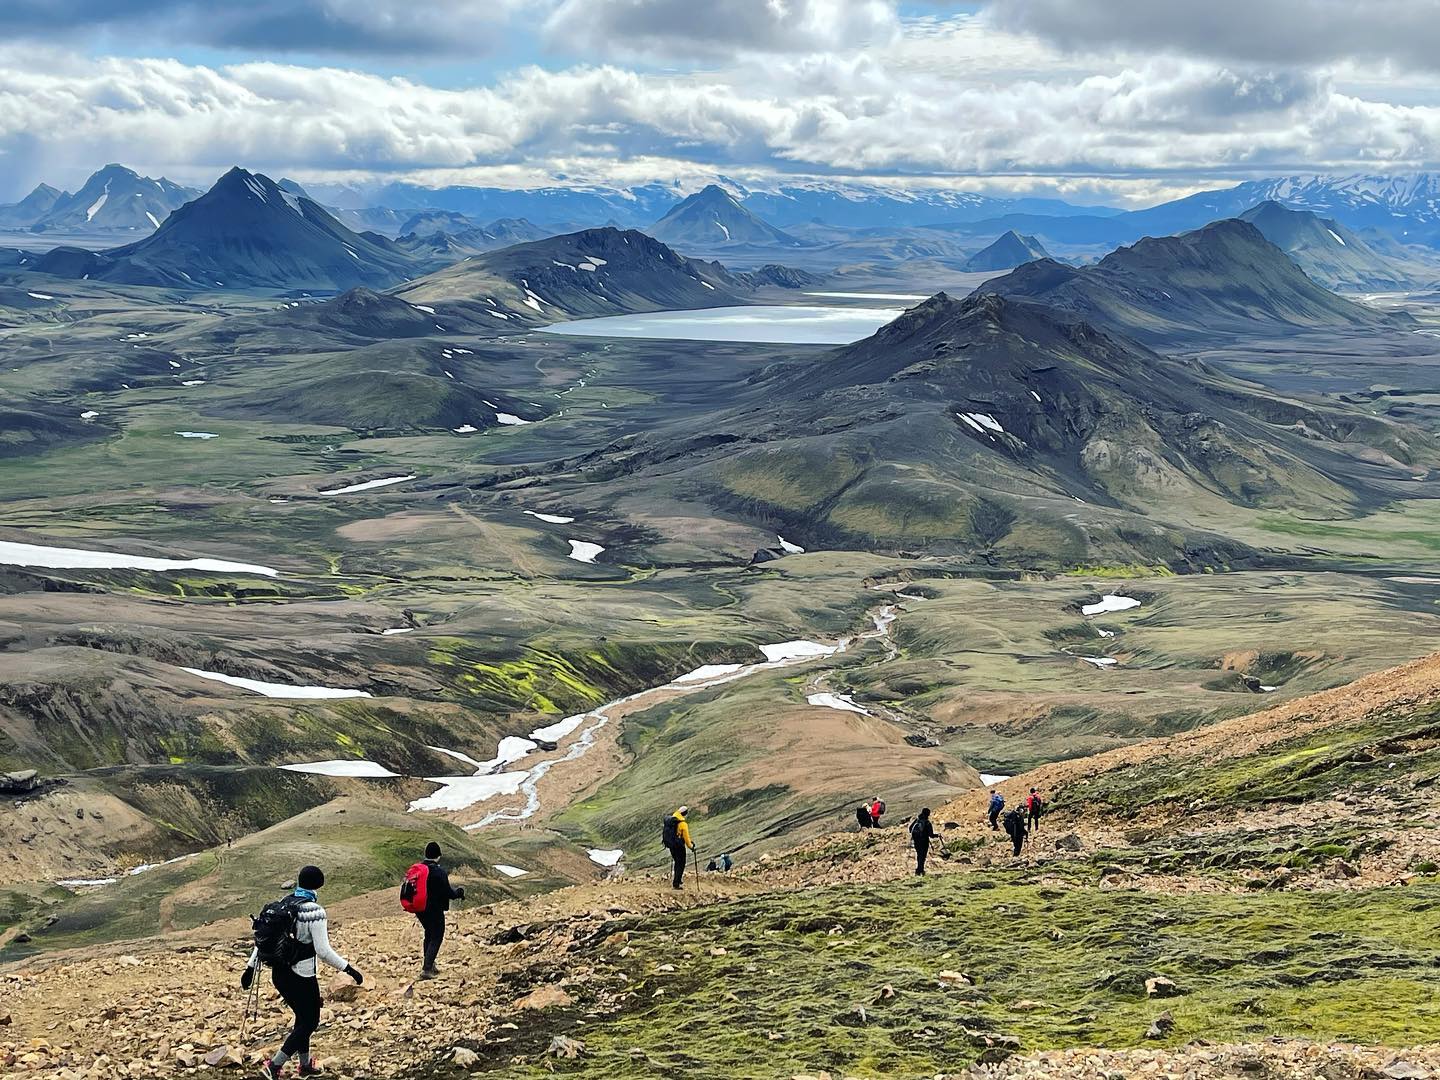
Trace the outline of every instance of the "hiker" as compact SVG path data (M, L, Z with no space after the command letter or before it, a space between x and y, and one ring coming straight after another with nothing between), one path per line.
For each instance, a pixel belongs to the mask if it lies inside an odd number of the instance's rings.
M424 931L421 979L434 979L438 974L436 960L445 935L446 915L452 900L464 899L464 887L451 887L448 872L440 865L441 849L437 842L431 840L424 849L424 861L413 865L407 872L401 887L401 904L404 909L415 914Z
M1043 808L1043 801L1036 788L1032 787L1024 804L1028 813L1028 823L1030 831L1038 831L1038 827Z
M686 850L695 851L686 817L688 807L682 805L670 816L665 819L662 840L671 855L673 866L672 887L677 890L681 889L686 862Z
M997 790L991 790L988 811L990 827L993 831L997 830L1000 815L1005 806L1005 797Z
M881 827L881 817L886 811L886 805L882 799L877 795L869 806L869 811L872 821L872 827L877 828Z
M324 885L325 877L319 868L309 864L300 870L292 895L267 904L253 921L255 945L241 979L241 989L249 990L261 962L271 967L274 986L294 1015L293 1029L278 1052L261 1066L261 1076L275 1080L288 1060L298 1056L298 1074L302 1077L322 1074L311 1059L310 1040L320 1021L321 1002L316 959L348 975L358 984L363 984L363 975L333 949L328 938L328 920L325 910L318 904L317 891Z
M733 866L733 860L729 853L723 853L711 859L706 868L707 872L729 872Z
M1015 857L1019 856L1027 835L1026 818L1019 809L1013 809L1006 813L1003 820L1004 830L1012 841Z
M871 815L869 805L863 804L856 808L857 821L862 829L867 829L875 827L875 822Z
M922 877L925 873L925 865L931 840L937 836L930 819L930 809L925 807L911 824L910 831L911 840L916 852L916 867L915 874Z

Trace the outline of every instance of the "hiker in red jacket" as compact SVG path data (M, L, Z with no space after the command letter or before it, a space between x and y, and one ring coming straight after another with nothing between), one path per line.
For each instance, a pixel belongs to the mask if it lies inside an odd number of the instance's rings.
M1037 789L1032 786L1024 804L1027 811L1029 831L1033 832L1038 830L1038 825L1043 811L1044 803Z
M873 827L877 828L881 826L881 817L886 811L886 805L882 799L877 795L873 800L869 807L869 811Z
M424 931L422 979L434 979L438 974L436 962L445 934L446 914L452 900L465 898L464 887L451 887L448 872L440 864L441 850L437 842L430 841L424 851L424 861L411 867L402 885L401 898L402 907L415 914Z

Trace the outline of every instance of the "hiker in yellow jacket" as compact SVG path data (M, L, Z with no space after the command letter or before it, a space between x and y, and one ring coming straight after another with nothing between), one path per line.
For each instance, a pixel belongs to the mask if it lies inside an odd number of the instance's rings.
M672 888L681 889L686 860L686 850L695 851L686 816L689 807L681 805L666 821L662 839L672 858L673 868Z

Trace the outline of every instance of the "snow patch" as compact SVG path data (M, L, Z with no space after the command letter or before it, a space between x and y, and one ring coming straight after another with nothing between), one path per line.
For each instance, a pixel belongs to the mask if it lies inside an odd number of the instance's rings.
M624 854L623 849L587 849L587 854L590 860L603 867L615 867L623 858Z
M1106 613L1123 611L1128 610L1141 606L1141 601L1130 597L1112 594L1105 594L1099 602L1082 606L1081 611L1083 615L1090 616Z
M573 560L584 563L594 563L597 556L605 550L601 545L573 539L568 540L571 550L568 557Z
M224 573L240 573L276 577L279 571L269 567L202 558L183 560L166 559L72 548L59 548L4 541L0 541L0 564L61 569L138 569L159 571L196 570Z
M838 651L838 647L805 640L791 641L759 646L760 650L770 663L778 663L786 660L833 655Z
M499 424L507 426L521 426L530 424L531 422L513 414L502 412L497 412L496 419Z
M777 534L777 539L782 549L789 554L801 554L806 552L805 548L787 541L784 537Z
M1326 230L1333 239L1342 246L1347 246L1344 240L1336 233L1334 231L1327 228Z
M103 207L108 199L108 189L107 192L102 194L86 211L86 221L90 222Z
M382 636L391 636L412 633L417 628L411 627L396 627L392 628L386 628L381 631Z
M384 478L363 482L339 488L318 491L320 494L329 496L361 492L405 482L416 479L416 473L402 476Z
M296 686L232 676L221 673L186 667L181 667L185 672L204 679L220 682L272 698L285 699L343 699L372 697L369 693L361 690L318 686Z
M477 432L479 429L471 424L464 424L451 430L456 433L463 434L468 434Z
M387 778L399 775L374 762L362 759L344 759L292 764L279 766L282 770L322 775L342 777Z
M34 292L29 292L28 296L35 299L48 301L56 299L52 295Z
M1105 657L1098 658L1083 657L1078 658L1099 668L1104 668L1114 666L1119 662L1113 658Z
M576 519L571 517L549 514L526 510L524 514L538 519L545 522L555 524L566 524L573 523Z
M145 215L149 220L154 228L158 229L160 226L160 222L156 216L151 211L145 211Z
M182 438L207 440L220 437L215 433L194 431L176 431L175 434Z
M529 871L506 864L495 864L493 868L505 876L511 878L517 878L527 875Z
M823 707L841 711L852 712L869 716L869 712L854 702L849 696L829 693L818 693L807 696L807 703L813 706Z

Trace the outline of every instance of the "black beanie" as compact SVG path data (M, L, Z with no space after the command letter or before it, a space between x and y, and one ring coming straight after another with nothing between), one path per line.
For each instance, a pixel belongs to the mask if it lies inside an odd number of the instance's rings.
M321 869L312 865L307 865L300 870L297 878L297 882L300 888L315 891L324 886L325 876Z
M438 843L434 841L427 842L424 852L425 858L431 860L438 860L441 856L441 849Z

